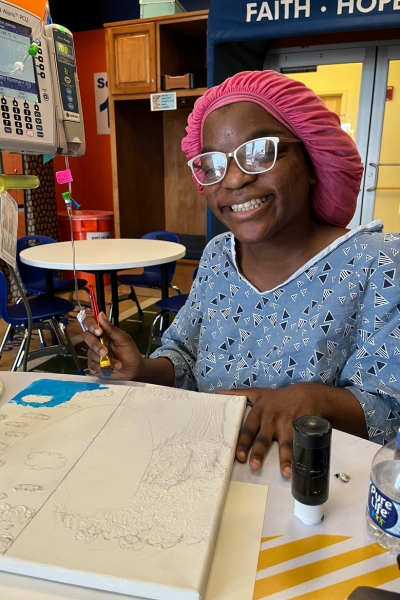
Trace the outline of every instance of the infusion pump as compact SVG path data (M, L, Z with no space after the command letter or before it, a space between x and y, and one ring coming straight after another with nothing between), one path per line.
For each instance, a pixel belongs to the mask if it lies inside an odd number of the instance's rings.
M60 154L72 156L79 156L85 153L85 140L82 111L72 32L59 25L44 25L39 17L7 2L0 1L0 149L12 152L34 154ZM32 43L36 56L31 55Z

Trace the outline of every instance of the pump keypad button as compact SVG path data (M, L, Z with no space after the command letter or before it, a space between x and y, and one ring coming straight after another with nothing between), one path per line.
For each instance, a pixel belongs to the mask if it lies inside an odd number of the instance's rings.
M41 113L39 111L35 111L34 114L35 117L41 117Z
M17 107L13 107L13 112L16 114L20 114L20 109Z
M37 125L36 128L37 131L43 131L43 126L41 125Z
M37 132L37 136L41 138L45 137L44 136L44 133L40 132Z
M26 109L24 111L25 116L26 115L31 115L31 111Z
M25 101L23 106L24 106L25 109L29 109L29 105L28 102Z
M23 135L23 130L21 129L17 129L16 132L18 135Z
M22 123L20 122L16 122L15 125L16 128L22 128Z
M26 123L30 123L32 122L32 118L28 116L25 116L25 121Z
M10 127L4 127L5 134L6 133L12 133L12 128Z
M14 115L14 120L17 121L21 121L22 117L21 119L21 115L15 114Z
M4 125L7 126L11 126L11 121L7 119L4 119L3 122Z
M13 102L13 106L19 107L18 106L18 101L14 99Z
M3 119L10 119L10 113L6 112L4 112L2 113Z
M5 98L1 98L1 104L6 104L7 103L7 99Z
M38 118L35 118L35 123L38 124L42 124L42 120Z
M32 123L26 123L26 128L31 130L32 128L33 130L33 126Z
M1 106L1 110L4 111L8 112L9 110L9 109L8 105L4 104L2 105Z

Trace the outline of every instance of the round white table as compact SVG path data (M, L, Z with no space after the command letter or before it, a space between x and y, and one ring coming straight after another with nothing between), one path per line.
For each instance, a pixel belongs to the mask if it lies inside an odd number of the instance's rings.
M168 296L168 287L167 264L183 257L186 252L185 246L173 242L145 239L103 239L99 240L87 240L75 241L75 265L77 270L94 273L96 277L96 289L98 306L100 311L105 311L105 301L103 276L110 273L113 309L113 323L118 326L119 321L118 304L118 291L117 272L121 270L158 265L162 266L162 274L161 291L163 299ZM73 254L71 242L59 242L48 245L41 245L23 250L20 255L21 261L31 266L49 269L45 272L49 295L53 293L52 269L69 270L73 269Z

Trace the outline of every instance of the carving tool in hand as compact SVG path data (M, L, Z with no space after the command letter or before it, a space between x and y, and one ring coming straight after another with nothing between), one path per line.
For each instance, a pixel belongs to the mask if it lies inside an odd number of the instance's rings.
M111 362L109 356L105 355L106 356L100 356L100 363L101 375L103 378L107 378L111 377L112 373ZM99 311L97 302L93 286L91 284L89 287L91 304L93 315L95 319L97 324L99 324L98 321ZM100 337L100 342L104 347L104 341L102 337Z

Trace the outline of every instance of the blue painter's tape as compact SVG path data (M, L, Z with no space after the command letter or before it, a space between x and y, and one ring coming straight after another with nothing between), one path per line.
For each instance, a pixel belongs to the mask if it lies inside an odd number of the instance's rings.
M45 164L51 160L55 157L55 155L49 154L44 154L43 157L43 164Z
M74 381L56 380L51 379L47 380L42 379L34 382L18 394L10 401L25 407L38 408L51 408L65 403L72 399L75 394L79 392L90 391L101 389L108 389L108 386L96 383L87 383ZM45 402L36 402L26 401L23 399L31 395L49 397L52 399Z

